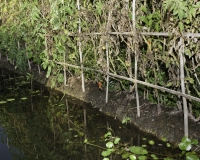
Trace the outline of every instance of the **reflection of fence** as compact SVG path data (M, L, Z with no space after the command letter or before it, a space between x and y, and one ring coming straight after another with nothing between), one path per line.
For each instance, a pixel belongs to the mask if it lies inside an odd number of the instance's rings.
M57 60L57 62L50 60L48 60L52 62L63 66L64 70L65 72L66 70L66 67L77 68L81 70L82 87L82 91L85 92L84 76L86 69L93 72L97 72L106 76L106 84L107 82L106 91L106 104L108 101L108 91L109 79L113 77L115 78L122 79L127 81L134 82L135 91L136 95L137 107L137 116L140 117L140 107L139 102L138 89L137 84L141 84L152 88L170 93L175 95L182 96L183 98L184 117L185 135L188 136L188 111L187 106L186 99L194 100L200 102L200 98L195 97L187 94L185 94L185 88L184 63L184 44L183 37L200 37L200 34L196 33L185 33L179 36L178 33L173 33L179 37L179 42L175 41L174 43L176 43L179 60L179 71L178 76L180 72L181 92L172 90L164 87L158 86L157 83L153 84L138 80L138 76L139 54L139 50L137 40L139 36L143 37L148 46L148 42L145 37L148 36L154 36L167 37L172 35L170 33L152 32L137 32L135 25L136 20L135 15L136 17L135 10L136 6L135 4L135 0L133 0L131 5L132 9L132 18L131 21L133 22L127 25L132 25L127 27L132 31L128 32L122 32L123 28L119 29L119 28L115 29L114 28L115 32L110 31L112 20L113 9L108 9L104 18L105 22L100 25L105 25L101 29L101 31L97 32L85 33L86 31L82 32L81 24L83 23L82 18L80 13L78 20L75 24L78 24L78 33L69 33L65 36L74 37L79 37L77 44L80 62L79 66L72 64L66 63L66 55L64 52L63 57L61 62ZM130 52L127 51L127 61L128 65L126 75L128 71L128 77L121 75L117 74L112 71L111 61L110 57L111 53L109 53L112 43L110 37L115 37L123 37L121 36L131 37L131 41L127 40L130 45L126 44L126 49L134 52L134 63L130 57ZM105 64L101 69L97 69L86 67L84 66L83 53L83 47L84 49L82 38L92 36L99 37L108 37L103 39L103 43L105 43L104 49L105 51L105 55L103 55L105 59ZM48 47L47 42L48 38L52 36L45 33L44 39L46 52L48 52ZM77 10L81 13L80 1L81 0L77 0ZM65 77L64 83L66 86L66 72L64 73L64 79ZM132 72L132 65L130 64L134 64L134 75ZM117 16L122 13L118 10ZM129 0L121 3L124 3L131 1ZM101 41L99 41L99 46L103 47L100 45ZM19 42L17 47L20 48ZM111 3L120 3L120 2L113 2ZM147 56L152 56L150 51L150 54ZM56 20L58 17L56 13ZM119 49L121 47L117 46Z

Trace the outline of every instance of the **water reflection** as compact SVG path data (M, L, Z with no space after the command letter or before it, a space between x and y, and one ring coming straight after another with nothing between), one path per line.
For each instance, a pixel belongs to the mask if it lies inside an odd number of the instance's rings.
M123 146L134 145L142 145L148 143L142 138L147 136L145 135L141 135L135 127L128 125L123 125L118 121L104 115L97 110L86 104L75 101L69 97L63 96L63 94L48 90L43 87L38 85L37 83L27 82L26 77L8 76L3 74L1 77L1 82L0 86L1 90L0 97L1 102L0 105L0 120L6 130L6 133L9 138L9 145L15 147L20 154L16 154L16 149L12 152L14 159L35 160L33 159L42 160L55 160L98 160L103 159L101 153L105 147L104 135L109 131L115 136L120 136ZM153 152L162 150L162 155L169 154L169 150L160 146L148 146L148 149ZM121 159L121 155L116 155L109 158L114 160ZM89 145L84 144L84 139L88 139ZM170 155L174 152L170 151Z
M3 160L12 160L12 155L11 151L10 151L8 146L7 143L7 137L5 133L4 132L4 128L0 127L0 134L1 138L0 147L0 159Z

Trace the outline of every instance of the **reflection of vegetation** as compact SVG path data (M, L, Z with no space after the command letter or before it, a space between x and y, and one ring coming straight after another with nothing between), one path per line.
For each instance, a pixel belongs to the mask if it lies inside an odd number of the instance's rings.
M49 96L49 92L36 90L34 89L37 85L33 83L34 88L31 92L29 83L26 83L26 77L18 77L10 78L5 75L4 79L0 85L2 91L0 97L5 103L0 104L0 116L1 126L5 128L9 141L9 145L19 149L19 151L25 160L40 159L57 159L61 160L68 159L86 159L88 160L101 159L101 153L113 144L107 142L113 141L114 146L118 147L120 153L125 150L121 150L122 147L126 148L127 147L134 144L138 146L145 143L141 135L138 139L138 133L136 129L129 131L128 126L124 126L117 121L104 116L96 110L92 109L87 105L87 127L85 130L84 121L83 107L77 106L76 104L70 103L66 106L66 101L63 96L53 92ZM155 146L147 145L151 142L145 141L149 152L159 152L168 154L174 150L173 148L169 149L162 146L155 151ZM124 123L128 124L130 118L126 117ZM115 155L116 159L121 157L121 155ZM107 138L106 145L103 138ZM107 136L103 136L109 131L110 131ZM120 138L114 136L116 133ZM19 153L14 155L19 156ZM12 89L8 88L12 87ZM14 153L14 151L10 150Z

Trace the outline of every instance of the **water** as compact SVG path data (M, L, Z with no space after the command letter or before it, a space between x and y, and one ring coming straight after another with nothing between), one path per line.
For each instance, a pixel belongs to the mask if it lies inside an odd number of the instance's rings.
M7 137L4 131L4 128L0 127L0 134L1 138L0 147L0 159L3 160L12 160L12 154L10 150L9 151L9 146L7 144Z
M34 82L31 90L31 84L26 77L11 75L10 76L2 73L0 87L0 115L1 135L4 134L4 143L0 143L0 159L17 159L32 160L37 159L42 160L46 159L53 160L55 159L60 160L99 160L104 158L101 155L102 151L106 149L105 134L109 132L113 135L110 139L111 142L113 137L120 137L120 144L117 149L121 152L123 148L134 145L138 146L145 145L149 152L157 154L165 155L172 156L177 153L177 149L169 148L165 147L166 143L157 140L153 137L140 132L135 128L129 124L126 125L110 117L104 115L96 109L93 109L90 105L65 96L61 93L57 93ZM121 159L121 154L112 156L113 160ZM147 140L151 140L155 141L155 145L149 145ZM88 143L87 145L83 142L87 139ZM6 140L8 136L8 143Z

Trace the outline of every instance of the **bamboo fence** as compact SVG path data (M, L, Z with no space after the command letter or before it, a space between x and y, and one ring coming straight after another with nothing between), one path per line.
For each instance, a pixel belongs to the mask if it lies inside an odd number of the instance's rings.
M109 41L106 41L106 73L102 70L97 70L92 68L84 67L83 63L82 44L80 37L89 36L106 36L108 37L112 35L118 36L119 35L125 35L134 37L136 33L136 26L135 28L136 21L135 6L136 0L132 0L132 31L130 32L110 32L106 30L105 32L101 32L83 33L81 30L81 18L79 18L78 23L78 33L69 33L65 36L70 36L79 37L78 42L78 47L80 62L80 66L75 65L73 64L69 64L65 62L66 57L64 53L63 56L63 62L53 62L59 65L63 65L64 71L64 85L66 85L66 73L67 67L76 68L81 70L82 91L85 92L85 88L84 71L90 71L95 72L106 75L106 96L105 100L108 104L108 100L109 96L108 97L109 91L108 86L110 77L112 77L132 82L135 84L136 101L137 109L137 116L140 117L140 110L138 90L137 84L141 84L155 89L170 93L174 95L182 96L184 116L184 134L187 138L189 134L188 131L188 114L187 99L192 100L194 100L200 102L200 98L196 97L190 95L185 93L185 86L184 79L185 81L184 72L184 48L183 37L198 38L200 37L200 33L183 33L182 35L178 35L181 37L179 42L178 43L179 48L180 74L181 88L181 92L180 92L163 87L153 84L138 80L138 76L137 78L138 72L137 73L138 67L137 68L138 63L138 55L137 50L134 51L135 57L135 63L134 61L135 66L134 75L134 79L131 72L129 77L127 77L110 72L109 59ZM138 35L147 36L157 36L166 37L171 36L176 33L151 32L137 32ZM109 25L109 23L111 19L112 9L108 14L107 23L107 28ZM80 6L80 2L81 1L77 0L77 10L79 11L81 10ZM48 50L47 46L46 37L45 38L45 45ZM29 63L28 61L30 70L31 69L30 65L30 61ZM135 47L136 49L136 45L134 41L134 45Z
M170 93L175 95L182 96L183 103L184 119L184 134L187 138L188 136L188 114L187 101L186 99L194 100L200 102L200 98L189 95L185 93L184 72L184 49L183 38L180 38L179 46L180 66L180 72L181 88L181 92L176 91L163 87L153 84L148 83L137 79L137 69L138 57L136 49L135 52L135 63L134 79L131 74L130 78L115 74L110 72L109 67L109 42L106 42L106 57L107 65L106 74L103 70L98 70L86 67L83 66L82 53L81 45L81 41L79 40L78 44L79 50L80 66L75 65L66 63L65 60L65 56L63 57L64 61L63 63L61 62L54 62L56 63L64 66L64 71L66 68L66 66L74 68L77 68L81 70L82 84L82 91L85 92L84 81L84 70L88 70L106 75L106 96L105 100L107 104L108 100L108 95L109 91L108 87L109 83L109 77L114 77L120 79L126 80L132 82L134 82L135 86L136 100L137 104L137 116L140 117L140 107L139 102L138 89L137 84L141 84L156 89ZM83 33L81 31L81 25L80 27L81 21L79 17L79 30L78 34L74 33L70 34L70 33L66 36L75 36L79 37L84 36L96 36L96 35L109 37L111 35L124 35L131 36L135 35L136 31L135 26L136 22L135 17L135 0L133 0L132 3L132 25L133 31L131 32L107 32L101 33L103 32ZM145 36L161 36L166 37L174 35L172 34L174 33L153 32L139 32L141 33L136 33ZM196 37L200 37L200 33L184 33L179 37L189 37L193 38ZM112 12L111 10L108 14L107 27L108 27L110 19L110 14L111 16ZM80 12L80 4L79 0L77 0L77 8ZM66 86L66 79L65 80L64 82ZM66 74L64 77L66 78Z

